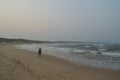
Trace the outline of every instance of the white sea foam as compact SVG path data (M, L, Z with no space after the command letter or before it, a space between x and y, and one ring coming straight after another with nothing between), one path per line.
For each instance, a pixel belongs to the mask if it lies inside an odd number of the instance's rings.
M115 56L117 57L120 56L120 53L118 52L113 52L115 53L109 52L103 52L102 54L104 55Z
M20 48L21 49L25 49L30 50L35 52L39 51L38 50L40 46L42 48L42 52L46 54L61 58L69 60L69 61L77 64L80 65L94 66L95 67L108 68L118 70L120 70L120 53L104 52L101 53L103 54L98 54L97 55L98 51L94 51L93 49L93 51L81 49L77 49L72 47L73 48L69 48L69 45L68 48L64 47L62 47L60 46L65 44L59 44L60 47L56 47L57 44L54 44L54 46L51 44L28 44L26 45L17 45L16 47ZM72 45L73 47L73 44Z

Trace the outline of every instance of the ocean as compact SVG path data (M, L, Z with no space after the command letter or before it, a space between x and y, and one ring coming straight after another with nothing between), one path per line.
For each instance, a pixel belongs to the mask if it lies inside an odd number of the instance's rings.
M38 49L41 48L42 48L42 53L45 54L49 55L63 59L65 59L69 61L70 63L74 63L78 65L83 65L97 67L101 68L105 68L117 70L120 70L120 44L105 43L101 43L85 42L62 42L64 43L60 42L62 43L53 43L31 44L23 44L15 46L16 47L22 49L26 49L31 51L38 52Z

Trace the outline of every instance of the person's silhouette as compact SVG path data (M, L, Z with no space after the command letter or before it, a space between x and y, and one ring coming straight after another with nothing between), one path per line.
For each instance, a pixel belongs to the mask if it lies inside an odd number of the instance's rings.
M38 56L41 56L42 51L40 47L38 51Z

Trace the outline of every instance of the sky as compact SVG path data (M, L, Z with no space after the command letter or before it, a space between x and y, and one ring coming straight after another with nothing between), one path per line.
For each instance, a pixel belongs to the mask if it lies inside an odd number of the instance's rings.
M120 43L120 0L0 0L0 37L11 38L22 38L36 40L55 41L76 41L103 42L111 42Z

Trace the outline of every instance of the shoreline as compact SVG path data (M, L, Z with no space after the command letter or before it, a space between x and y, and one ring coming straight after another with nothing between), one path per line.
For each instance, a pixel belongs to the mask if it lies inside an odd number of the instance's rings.
M3 66L0 66L0 79L3 80L12 80L10 79L19 80L81 80L79 79L84 80L119 80L120 78L120 71L118 70L114 70L103 68L96 68L87 66L77 65L66 60L54 57L49 55L44 54L43 53L41 57L37 56L37 53L31 51L20 49L13 47L13 45L0 45L0 61L1 65ZM1 64L3 63L5 63L5 64Z
M69 62L74 64L86 66L90 67L108 69L116 70L120 70L120 63L119 65L120 59L119 61L120 56L112 56L101 54L91 53L91 55L87 54L89 53L85 53L79 54L80 53L75 53L73 49L73 51L68 48L67 49L63 47L64 48L60 47L52 47L44 45L32 44L28 45L24 44L26 45L22 44L24 45L18 45L14 47L17 47L18 49L22 49L34 52L37 52L39 47L43 48L42 49L43 54L50 55L50 56L62 59L69 61ZM65 54L66 53L68 54Z

